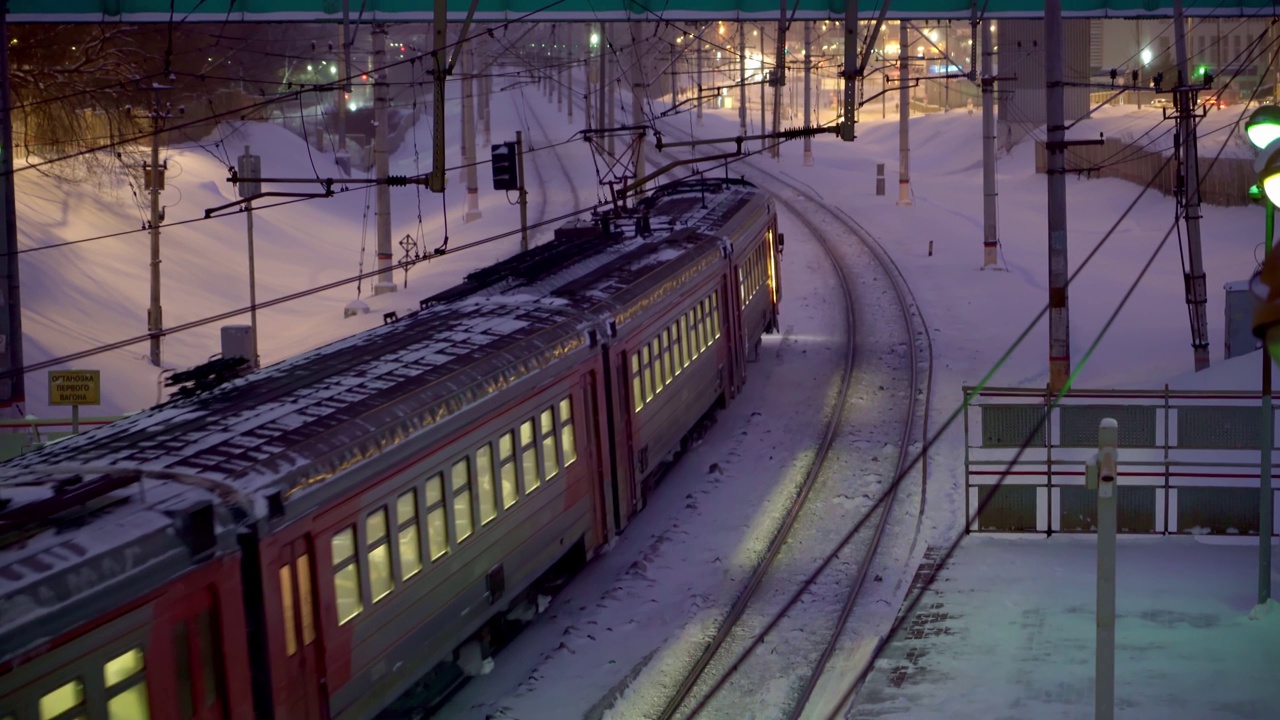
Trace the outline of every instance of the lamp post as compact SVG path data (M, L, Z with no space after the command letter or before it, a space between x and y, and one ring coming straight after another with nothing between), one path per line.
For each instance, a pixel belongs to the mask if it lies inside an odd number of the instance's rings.
M1270 597L1271 579L1271 540L1273 524L1273 503L1271 455L1273 446L1272 371L1269 357L1272 348L1270 343L1262 358L1260 445L1260 487L1258 604L1265 604ZM1255 164L1258 174L1258 182L1265 210L1264 267L1270 258L1273 241L1276 199L1271 196L1280 194L1280 108L1273 106L1262 106L1253 112L1246 122L1246 134L1250 141L1260 152ZM1259 308L1260 313L1266 309L1264 305ZM1255 333L1258 319L1255 315Z

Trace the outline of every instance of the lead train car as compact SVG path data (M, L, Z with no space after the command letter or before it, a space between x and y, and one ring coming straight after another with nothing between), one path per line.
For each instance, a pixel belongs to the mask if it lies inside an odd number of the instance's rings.
M172 402L0 465L0 720L195 718L372 718L432 668L469 667L487 652L490 633L509 615L527 615L540 578L565 558L586 559L640 511L653 478L702 415L738 393L762 333L777 326L780 243L772 200L742 180L676 182L656 190L631 218L614 218L613 226L563 227L553 242L476 273L401 319L257 372L196 398Z

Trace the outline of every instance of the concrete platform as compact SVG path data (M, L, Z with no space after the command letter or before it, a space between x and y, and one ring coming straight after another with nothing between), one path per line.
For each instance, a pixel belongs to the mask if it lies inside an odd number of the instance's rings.
M874 718L1020 720L1028 718L1089 719L1094 717L1096 545L1092 536L1057 535L1050 538L967 537L882 654L847 717L863 720ZM1256 607L1258 555L1257 538L1121 537L1117 553L1116 718L1127 720L1280 720L1280 603ZM1273 569L1271 581L1274 594L1280 575Z

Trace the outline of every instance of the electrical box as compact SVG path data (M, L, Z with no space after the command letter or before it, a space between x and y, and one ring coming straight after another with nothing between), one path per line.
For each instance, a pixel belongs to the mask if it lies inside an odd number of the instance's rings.
M237 158L238 195L242 198L251 198L261 194L261 160L260 156L250 154L249 146L245 146L245 153Z
M521 182L518 175L517 156L517 150L515 141L491 145L491 168L493 179L493 190L519 190Z
M1252 334L1252 321L1257 302L1256 297L1250 290L1248 281L1233 281L1224 285L1226 299L1225 306L1225 350L1224 355L1227 359L1252 352L1262 346L1261 341Z
M153 185L153 176L156 181L157 189L161 191L165 191L165 172L167 168L167 164L163 162L157 167L157 172L153 173L150 163L143 161L144 189L150 191Z

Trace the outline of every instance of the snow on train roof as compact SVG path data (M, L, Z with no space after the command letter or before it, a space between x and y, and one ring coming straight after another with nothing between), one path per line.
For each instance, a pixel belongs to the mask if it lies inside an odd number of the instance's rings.
M249 521L267 515L267 499L286 480L301 491L350 467L352 453L365 460L380 424L397 422L401 440L407 422L430 423L447 401L454 413L501 387L586 343L586 332L603 319L575 306L584 295L556 292L572 286L599 302L646 278L651 269L673 261L710 240L706 235L671 230L677 227L705 227L708 216L723 215L724 202L740 208L755 188L729 184L716 193L697 192L698 204L662 218L651 235L630 237L532 278L513 279L272 365L196 398L174 401L0 464L0 521L24 506L49 497L69 480L88 483L111 472L143 471L143 481L105 493L87 517L54 533L47 522L35 531L9 533L0 522L0 660L10 655L10 626L27 624L68 598L95 593L95 583L110 583L162 560L190 562L173 523L182 510L196 503L240 504ZM229 530L226 509L219 510L218 532Z

